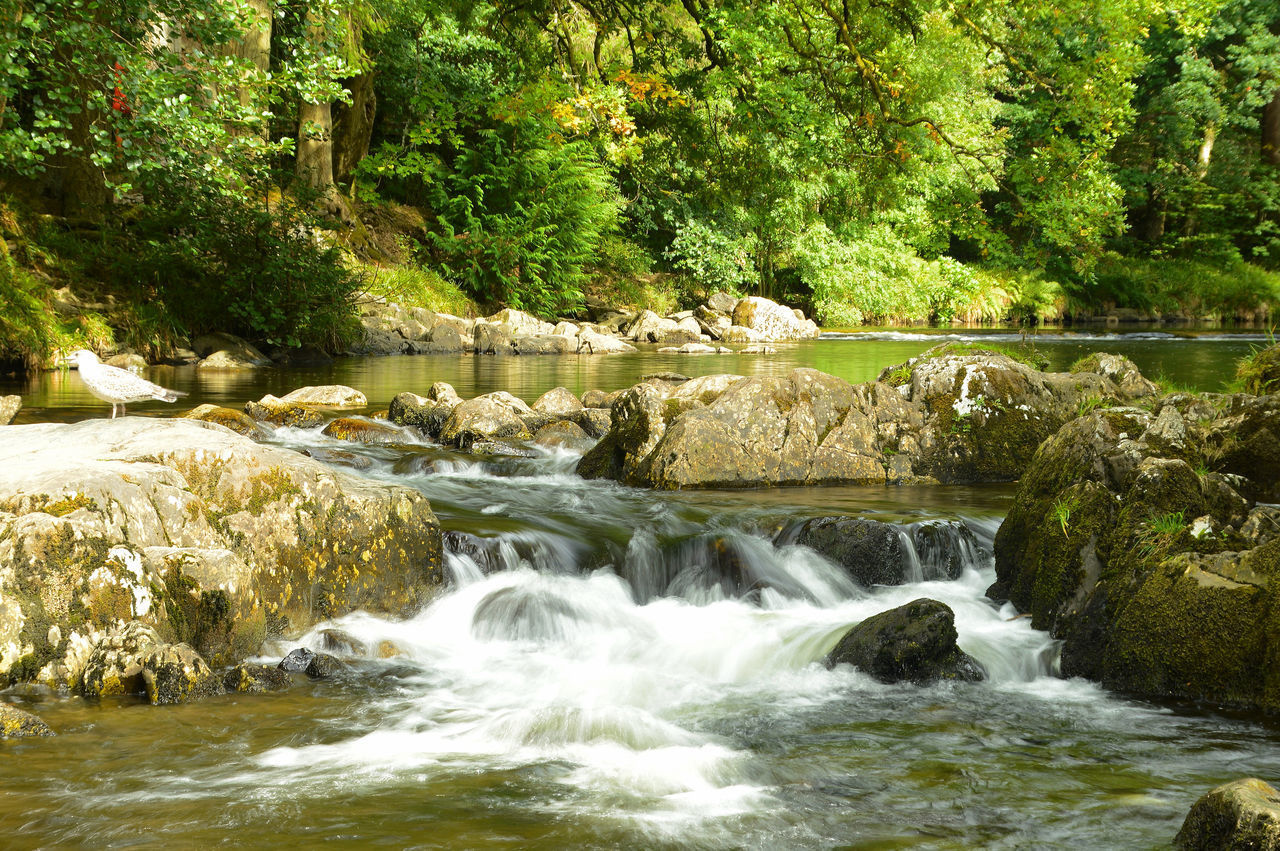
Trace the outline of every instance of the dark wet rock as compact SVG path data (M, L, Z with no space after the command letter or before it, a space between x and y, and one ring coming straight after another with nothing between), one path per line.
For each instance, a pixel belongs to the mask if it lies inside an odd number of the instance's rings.
M313 447L313 448L301 451L303 455L314 458L319 461L337 466L363 471L371 469L374 463L372 459L366 455L339 449L333 449L321 447Z
M804 522L796 536L795 543L811 548L838 564L853 578L864 586L879 585L898 585L908 580L909 565L898 528L892 525L862 518L844 517L823 517Z
M316 656L315 652L306 647L295 649L285 656L277 666L279 670L290 673L302 673L306 671Z
M142 660L152 647L163 643L155 629L138 621L130 621L107 634L96 643L84 664L79 691L86 697L101 697L143 693L144 689Z
M42 718L4 702L0 702L0 739L35 737L47 737L56 735Z
M349 671L349 667L335 656L325 653L315 653L304 670L305 674L312 679L330 679L341 675Z
M643 382L659 381L679 384L690 381L692 377L676 372L665 371L643 374L640 379Z
M325 420L322 414L312 408L296 403L287 403L272 395L267 395L258 401L245 403L244 412L255 421L270 423L274 425L301 428L318 428L324 425Z
M278 366L295 368L325 366L333 363L333 357L322 350L312 347L302 347L298 348L284 348L276 349L271 352L271 358Z
M320 631L321 645L325 651L350 656L364 656L367 652L367 648L363 641L342 630L330 628Z
M399 444L407 442L405 434L393 426L367 419L344 417L333 420L326 425L321 433L336 439L366 444L380 445Z
M1062 673L1096 680L1111 688L1151 698L1205 701L1267 711L1280 711L1280 669L1270 662L1280 650L1280 539L1269 534L1268 511L1258 512L1254 499L1275 499L1280 408L1278 397L1208 396L1197 398L1165 397L1153 412L1122 408L1096 412L1069 423L1041 447L1021 481L1011 509L996 537L997 581L988 595L1009 600L1032 617L1032 624L1062 640Z
M827 665L850 664L883 682L908 681L919 684L940 680L978 681L985 678L985 672L980 664L958 648L953 611L946 605L936 600L921 598L894 609L870 617L848 631L827 657Z
M7 425L12 422L22 405L22 401L21 396L15 395L0 396L0 425Z
M395 424L416 427L429 437L438 438L454 409L462 400L444 395L437 400L407 392L402 392L392 399L388 413L388 419Z
M601 408L584 408L579 414L576 421L593 440L603 437L610 429L612 422L611 412L607 409Z
M218 424L230 429L238 434L257 440L266 436L270 433L257 421L244 412L211 404L204 404L182 415L185 418Z
M1277 851L1280 847L1280 792L1261 779L1247 778L1228 783L1211 790L1195 802L1174 840L1174 847L1180 851Z
M186 703L217 695L223 692L222 681L216 676L202 657L192 648L185 644L153 645L141 659L143 684L148 698L153 705Z
M255 694L283 691L288 689L292 684L289 674L281 668L264 665L241 664L223 674L223 688L230 693Z

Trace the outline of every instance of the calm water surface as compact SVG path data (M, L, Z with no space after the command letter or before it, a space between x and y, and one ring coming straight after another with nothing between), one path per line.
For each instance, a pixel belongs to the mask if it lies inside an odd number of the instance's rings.
M1215 784L1248 774L1280 779L1280 731L1264 720L1127 700L1085 682L1057 678L1055 642L982 596L994 576L989 546L1012 496L1011 486L800 489L664 494L577 479L572 455L481 460L420 445L361 449L373 463L362 475L420 488L447 528L470 543L448 558L451 586L417 617L400 623L357 612L336 623L371 648L389 641L398 655L353 659L350 675L272 696L229 696L181 707L8 696L37 712L60 733L56 739L0 743L0 831L5 847L125 847L772 848L1142 848L1167 846L1193 800ZM616 389L651 371L777 373L803 364L861 381L931 345L935 335L887 333L785 346L777 357L439 358L352 359L322 371L268 372L235 379L156 370L152 377L192 391L192 400L236 403L308 383L339 381L364 390L376 409L398 392L446 379L464 395L504 388L530 401L551 387ZM819 662L849 625L923 595L943 600L955 609L961 646L988 669L988 682L924 687L880 684L850 669L828 670ZM804 516L854 513L898 524L919 555L913 583L862 589L813 552L787 544L786 528ZM1128 354L1147 371L1208 390L1220 387L1252 340L1160 338L1042 338L1035 343L1058 366L1099 347ZM83 395L74 376L52 373L25 387L28 419L102 416L106 408ZM314 432L284 429L272 438L281 445L312 450L340 445ZM263 649L265 661L317 638L314 634ZM958 580L939 570L942 550L964 564Z

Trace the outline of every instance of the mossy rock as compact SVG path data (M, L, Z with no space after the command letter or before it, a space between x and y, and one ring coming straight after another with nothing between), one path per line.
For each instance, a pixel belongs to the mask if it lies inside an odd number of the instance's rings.
M881 681L890 683L905 681L922 684L939 680L979 681L986 677L981 664L958 648L953 611L946 604L927 598L921 598L896 608L870 617L848 631L827 657L827 665L850 664Z
M1268 783L1256 778L1245 778L1216 787L1194 803L1172 845L1179 851L1280 851L1280 793Z
M334 420L327 424L321 433L336 439L374 445L390 445L406 443L405 435L398 429L384 423L351 417L343 417Z
M256 420L244 412L211 404L204 404L182 415L185 418L214 423L225 427L239 434L256 440L262 438L267 432Z
M1236 378L1244 392L1255 395L1262 395L1280 393L1280 344L1274 344L1241 360L1238 366Z
M245 694L258 694L283 691L291 687L292 680L287 672L271 666L242 664L234 667L223 675L223 686L227 692Z
M56 734L42 719L37 716L6 703L0 702L0 738L48 737Z

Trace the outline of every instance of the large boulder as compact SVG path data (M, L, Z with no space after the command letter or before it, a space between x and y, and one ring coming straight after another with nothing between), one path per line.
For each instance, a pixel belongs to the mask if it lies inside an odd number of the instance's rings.
M629 343L606 334L585 330L579 336L579 346L578 353L583 354L623 354L637 351L635 347Z
M453 411L462 401L452 386L445 382L435 382L425 397L409 392L403 392L394 397L388 410L388 420L398 425L414 426L433 439L438 439L440 434Z
M487 323L503 326L510 337L522 336L549 335L555 333L555 325L540 319L526 312L511 308L507 308L487 318Z
M678 322L665 318L650 310L644 310L636 318L627 329L625 335L629 338L638 342L665 342L667 335L679 331Z
M365 418L341 417L328 423L321 433L336 439L374 445L392 445L409 443L406 432L384 422Z
M181 643L176 645L166 644L155 645L148 650L141 661L143 683L150 703L154 705L186 703L223 693L222 679L216 677L205 660L190 646Z
M1128 407L1097 411L1069 423L1040 447L1019 485L1012 507L996 537L997 581L988 595L1009 600L1032 617L1032 624L1062 640L1062 672L1099 681L1109 687L1151 698L1195 700L1276 712L1280 705L1280 584L1280 542L1266 507L1253 501L1280 499L1279 436L1280 396L1167 396L1152 412Z
M556 387L540 396L531 406L534 411L562 416L573 415L583 409L583 403L570 391L564 387Z
M1195 802L1174 840L1174 847L1180 851L1280 851L1280 792L1260 779L1248 778L1228 783L1211 790Z
M766 341L771 342L817 338L820 334L818 327L812 320L801 318L791 309L763 297L754 296L740 300L733 309L732 317L734 325L744 327L754 331L759 335L759 339L750 342Z
M847 573L864 586L901 584L907 579L909 566L906 552L898 529L892 525L862 518L844 517L822 517L806 521L799 529L794 542L811 548L841 566Z
M368 481L283 448L260 444L219 427L184 419L123 418L8 427L0 450L0 612L0 677L7 681L39 680L64 689L78 686L93 646L116 625L137 619L168 643L185 642L216 665L254 654L267 634L293 634L323 619L361 608L407 616L427 601L443 578L439 527L426 499L414 489Z
M953 612L946 604L927 598L921 598L891 610L870 617L848 630L827 657L827 665L850 664L880 681L889 683L905 681L922 684L939 680L979 681L986 677L982 665L958 648Z

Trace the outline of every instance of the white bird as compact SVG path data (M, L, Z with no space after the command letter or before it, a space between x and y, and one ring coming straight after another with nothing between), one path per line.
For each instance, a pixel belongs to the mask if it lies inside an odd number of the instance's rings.
M136 402L153 399L172 403L187 393L161 387L126 370L102 363L94 353L88 350L81 349L72 353L71 358L76 361L81 380L92 395L113 405L111 418L117 417L117 407L120 415L124 416L126 403Z

